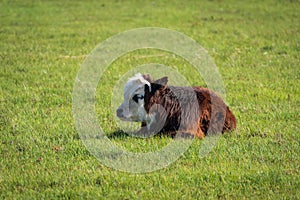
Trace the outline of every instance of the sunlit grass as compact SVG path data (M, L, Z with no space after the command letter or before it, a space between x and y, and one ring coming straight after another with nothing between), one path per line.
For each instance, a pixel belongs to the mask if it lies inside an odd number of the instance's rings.
M83 199L204 199L208 198L235 199L247 198L274 199L298 199L300 183L299 172L300 141L299 134L300 105L299 36L299 1L271 1L239 1L154 1L150 2L138 1L109 1L105 2L91 1L78 2L52 1L31 2L25 1L1 1L0 6L0 102L1 157L0 162L0 199L62 198ZM166 168L155 172L143 174L133 174L117 171L101 164L84 146L74 126L72 114L72 93L74 81L81 64L89 53L101 42L112 35L134 28L147 26L168 28L182 32L191 37L204 47L213 58L222 76L226 92L226 100L237 117L238 127L236 131L221 136L216 147L203 159L198 158L202 141L196 140L180 159ZM105 73L98 86L96 94L96 105L97 117L103 129L108 135L119 130L111 105L112 89L122 75L135 66L147 63L160 63L165 64L179 71L192 84L205 84L192 67L182 59L165 52L153 50L145 50L130 53L116 60ZM112 142L130 151L137 152L155 151L173 140L167 137L155 137L144 140L126 136L122 137L111 137Z

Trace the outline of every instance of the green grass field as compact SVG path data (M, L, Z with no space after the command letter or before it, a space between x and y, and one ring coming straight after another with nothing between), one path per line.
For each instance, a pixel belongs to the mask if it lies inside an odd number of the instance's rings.
M219 0L199 1L193 1L61 1L0 1L0 96L1 100L0 115L1 144L0 175L0 199L199 199L300 199L300 131L299 127L300 111L300 2L295 0L239 1L223 1ZM196 140L180 159L163 169L150 173L133 174L114 170L101 164L84 146L75 128L72 113L72 90L77 73L86 56L101 42L111 36L124 31L141 27L161 27L179 31L191 37L204 47L215 61L222 76L226 91L227 101L238 120L238 129L232 133L221 136L215 148L205 157L200 159L198 154L202 141ZM105 73L97 89L96 106L99 122L106 133L112 133L119 130L110 106L113 87L121 76L132 67L145 63L156 62L174 67L192 84L204 84L185 61L156 50L143 50L126 55L115 61ZM155 151L173 139L165 137L154 137L146 140L123 136L110 138L114 143L130 151L137 152Z

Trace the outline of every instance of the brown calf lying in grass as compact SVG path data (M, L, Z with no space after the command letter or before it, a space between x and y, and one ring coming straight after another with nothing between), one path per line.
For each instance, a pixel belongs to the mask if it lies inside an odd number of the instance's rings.
M168 78L166 77L153 81L151 80L149 75L136 74L135 76L129 79L124 88L124 101L117 110L117 116L124 121L142 122L142 129L138 132L144 136L148 136L159 132L174 136L178 133L196 136L200 139L209 133L217 133L234 130L236 127L236 118L219 96L209 89L198 86L196 87L189 87L167 86Z

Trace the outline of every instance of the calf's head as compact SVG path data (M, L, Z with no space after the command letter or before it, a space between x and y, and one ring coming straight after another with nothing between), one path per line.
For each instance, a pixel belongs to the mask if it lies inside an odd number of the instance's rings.
M148 93L147 97L148 95L149 97L149 93L154 94L156 90L157 90L159 85L166 85L167 81L167 77L152 82L149 75L143 75L139 73L140 74L137 74L133 77L129 79L124 88L124 102L118 107L117 112L117 117L118 117L122 120L126 121L141 122L146 122L148 117L147 113L144 106L145 106L145 93Z

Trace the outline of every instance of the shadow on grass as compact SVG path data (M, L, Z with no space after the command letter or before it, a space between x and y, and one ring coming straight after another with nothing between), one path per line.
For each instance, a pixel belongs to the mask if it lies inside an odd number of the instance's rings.
M132 137L127 134L127 133L121 130L116 130L118 131L115 131L111 133L108 135L106 136L110 139L124 139L130 137Z
M132 138L143 139L150 138L146 136L145 135L141 137L135 136L128 134L125 132L121 130L118 130L113 132L106 136L110 139L125 139ZM150 136L151 139L151 137L163 139L161 138L175 138L176 132L170 133L160 132L154 135ZM188 133L178 133L177 136L178 138L189 139L194 139L195 136L192 135Z
M154 137L157 138L170 137L169 135L161 132L154 134L156 135L152 135L149 137L145 136L147 135L140 136L136 136L128 134L125 132L121 130L118 130L113 132L106 136L110 139L126 139L130 138L143 139Z

